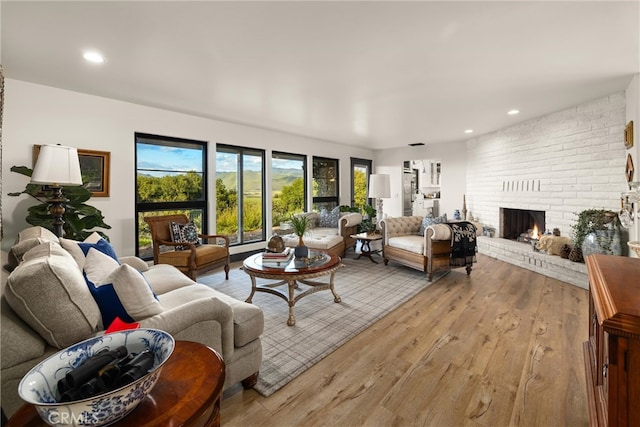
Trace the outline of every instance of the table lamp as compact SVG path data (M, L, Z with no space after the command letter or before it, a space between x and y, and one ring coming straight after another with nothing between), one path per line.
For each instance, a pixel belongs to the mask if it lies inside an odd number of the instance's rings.
M52 191L51 197L46 200L49 205L49 211L53 218L54 232L59 238L63 236L64 215L65 209L64 203L68 201L64 196L62 190L62 185L82 185L82 180L78 155L76 148L59 145L42 145L31 177L31 183L45 186Z
M382 198L390 198L390 176L387 174L371 174L369 178L368 197L376 199L377 218L378 222L383 219L383 203Z

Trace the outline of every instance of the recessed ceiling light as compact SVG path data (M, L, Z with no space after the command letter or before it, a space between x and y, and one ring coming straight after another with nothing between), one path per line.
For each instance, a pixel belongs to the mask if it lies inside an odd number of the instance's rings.
M473 129L468 129L463 132L467 134L473 133Z
M515 115L519 113L520 111L516 109L513 109L507 112L508 115Z
M94 51L88 51L83 54L84 59L90 62L97 63L101 63L105 62L105 58L99 53Z

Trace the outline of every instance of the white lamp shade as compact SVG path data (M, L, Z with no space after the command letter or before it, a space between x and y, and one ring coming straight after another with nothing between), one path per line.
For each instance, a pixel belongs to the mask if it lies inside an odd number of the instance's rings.
M390 176L387 174L371 174L369 178L369 182L368 195L369 198L390 198Z
M82 185L82 179L77 149L73 147L58 145L42 145L31 177L31 183L47 185Z

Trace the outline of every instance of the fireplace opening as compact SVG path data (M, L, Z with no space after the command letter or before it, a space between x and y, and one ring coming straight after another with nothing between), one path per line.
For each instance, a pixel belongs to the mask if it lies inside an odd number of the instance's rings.
M528 242L532 239L537 239L538 235L542 235L545 230L545 211L516 209L506 208L500 208L500 237L507 239Z

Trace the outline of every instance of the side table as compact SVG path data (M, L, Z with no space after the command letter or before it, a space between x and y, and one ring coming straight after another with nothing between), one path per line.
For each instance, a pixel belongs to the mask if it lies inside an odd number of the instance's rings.
M163 426L218 427L220 423L220 400L225 377L225 365L220 355L212 349L202 344L188 341L176 341L174 352L164 366L157 383L148 396L128 415L112 426L133 426L140 427ZM15 427L48 426L37 413L33 405L25 403L9 420L6 427Z
M354 259L359 259L363 256L368 258L374 263L379 264L372 256L372 254L377 253L379 251L372 251L370 245L371 242L378 241L382 239L382 235L378 233L370 233L365 232L361 233L350 235L351 238L357 239L357 241L361 243L361 253Z

